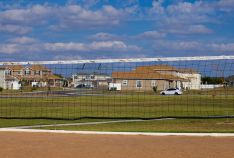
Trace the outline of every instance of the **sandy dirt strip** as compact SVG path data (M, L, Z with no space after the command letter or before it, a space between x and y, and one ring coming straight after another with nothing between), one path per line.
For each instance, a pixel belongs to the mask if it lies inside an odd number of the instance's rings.
M229 158L234 157L234 137L202 137L180 136L156 136L130 135L132 136L124 135L106 135L72 134L53 133L7 132L0 132L0 157L3 158L77 158L149 158L220 158Z

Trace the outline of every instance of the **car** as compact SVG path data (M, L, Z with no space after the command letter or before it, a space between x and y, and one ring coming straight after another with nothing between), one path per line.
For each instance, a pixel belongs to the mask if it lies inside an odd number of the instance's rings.
M161 95L180 95L184 93L179 89L175 88L174 88L170 88L166 90L160 92Z
M85 84L80 84L75 87L77 88L85 88Z
M80 84L75 87L77 88L94 88L94 86L90 84Z

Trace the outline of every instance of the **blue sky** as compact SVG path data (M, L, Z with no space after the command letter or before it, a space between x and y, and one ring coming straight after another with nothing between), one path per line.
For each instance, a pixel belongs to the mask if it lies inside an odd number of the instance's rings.
M54 1L38 0L0 0L0 61L48 60L90 59L103 58L125 58L183 56L214 55L234 55L234 0L58 0Z

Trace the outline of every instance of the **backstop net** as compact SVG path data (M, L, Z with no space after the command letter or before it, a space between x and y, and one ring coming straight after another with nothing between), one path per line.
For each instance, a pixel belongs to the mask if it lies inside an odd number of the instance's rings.
M61 61L38 61L16 62L0 62L0 118L39 119L64 119L99 118L126 119L148 119L178 117L230 117L234 116L234 56L206 56L202 57L153 58L128 59L79 60Z

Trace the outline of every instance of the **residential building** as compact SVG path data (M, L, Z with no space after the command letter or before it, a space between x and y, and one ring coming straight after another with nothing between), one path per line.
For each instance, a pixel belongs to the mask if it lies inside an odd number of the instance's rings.
M32 65L23 67L22 65L8 65L0 68L0 86L1 86L5 89L20 89L23 83L28 85L26 86L48 87L46 86L55 87L61 87L63 84L62 78L58 76L53 74L51 70L50 70L44 66L40 65Z
M157 90L164 90L168 88L190 89L200 89L201 75L197 72L195 70L189 69L178 69L178 68L167 65L154 65L152 66L142 66L138 67L131 71L127 72L113 72L112 75L112 83L121 83L121 90L136 90L140 91L153 90L153 87L157 88Z
M108 83L111 82L111 78L110 76L105 74L91 73L79 73L72 75L72 83L74 87L78 87L76 86L83 84L87 86L88 87L108 87Z

